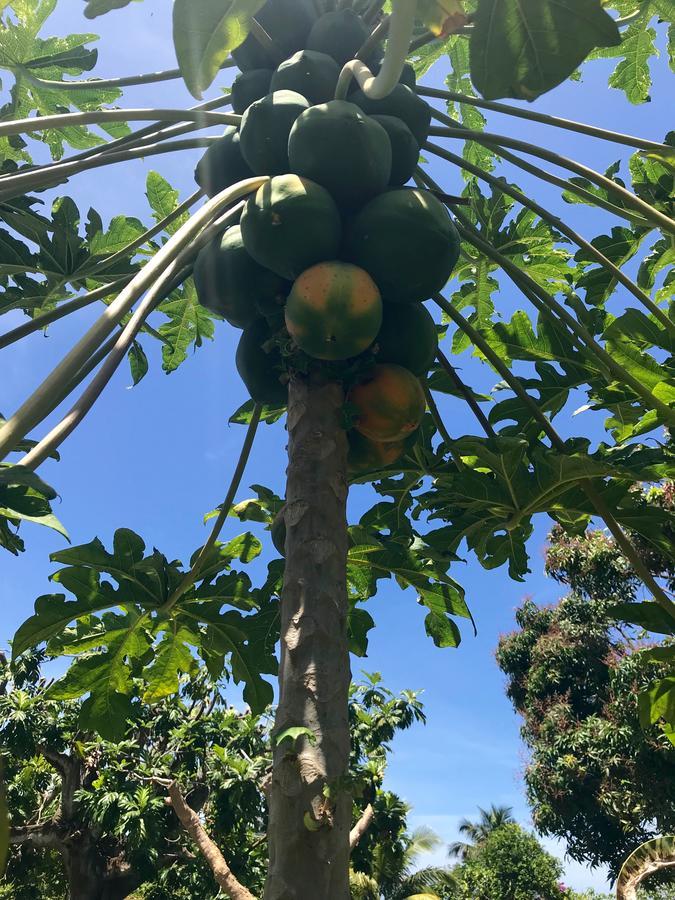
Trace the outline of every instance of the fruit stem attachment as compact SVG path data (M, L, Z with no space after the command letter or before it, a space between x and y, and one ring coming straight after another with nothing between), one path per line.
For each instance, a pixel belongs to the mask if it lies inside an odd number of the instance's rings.
M220 506L218 515L207 540L200 550L194 563L164 604L158 610L159 617L168 615L179 600L196 582L204 565L220 534L231 509L235 496L240 484L250 455L262 412L262 404L256 404L254 408L237 464L234 472L225 498Z
M383 99L391 93L400 79L413 35L416 7L416 0L393 0L393 10L389 18L389 37L384 58L378 75L374 76L368 66L362 60L352 60L346 63L340 74L335 95L336 99L346 99L352 78L355 78L361 89L369 99Z

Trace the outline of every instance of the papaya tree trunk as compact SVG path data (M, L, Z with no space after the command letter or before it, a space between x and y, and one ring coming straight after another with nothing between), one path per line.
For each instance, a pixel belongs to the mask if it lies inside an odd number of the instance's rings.
M289 435L286 507L286 563L281 605L281 661L279 681L279 702L274 730L275 740L289 728L306 728L312 733L276 743L270 797L269 834L269 869L264 900L349 900L349 837L352 801L345 780L349 759L348 693L350 680L347 622L346 560L347 556L347 439L341 420L344 397L341 385L297 377L289 385L288 430Z

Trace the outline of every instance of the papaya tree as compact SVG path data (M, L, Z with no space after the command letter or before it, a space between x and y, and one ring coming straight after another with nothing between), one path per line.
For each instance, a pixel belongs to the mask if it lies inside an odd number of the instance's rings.
M200 659L214 678L229 672L255 712L271 702L275 637L280 641L274 761L269 801L266 900L348 900L353 787L348 776L350 651L362 652L372 620L364 605L385 577L414 588L427 611L425 629L437 647L457 647L461 637L457 619L472 620L462 587L448 571L462 550L522 581L535 517L546 514L571 534L581 533L595 517L603 522L652 597L646 608L673 620L675 609L669 587L651 573L630 534L666 555L672 554L672 510L646 508L632 488L636 482L658 482L672 472L672 451L662 436L675 420L672 355L673 134L656 141L502 102L506 98L533 101L576 74L586 60L616 58L611 84L634 102L647 101L657 30L672 39L673 10L664 0L394 0L388 12L382 2L315 0L174 0L173 29L178 69L97 80L91 35L41 37L56 0L3 2L0 64L15 80L0 122L3 310L25 310L28 319L0 337L4 349L72 312L104 301L104 312L0 428L1 541L14 554L23 550L22 520L60 528L50 506L56 492L36 473L85 418L126 356L137 381L149 365L141 342L159 339L168 372L214 331L213 317L242 330L236 365L252 400L232 416L246 428L241 455L207 541L185 567L147 549L135 532L120 528L109 550L100 539L55 554L56 580L69 594L43 596L13 643L16 656L41 643L77 657L51 696L78 699L87 727L115 733L133 713L133 669L144 666L156 700L176 691L180 677ZM121 214L106 227L93 209L82 229L78 208L60 190L82 172L100 168L112 179L126 160L206 148L195 175L199 189L182 201L158 175L148 190L156 222L149 228ZM634 153L603 173L551 149L487 129L483 111L542 123L554 140L561 129ZM289 466L283 499L258 484L256 498L234 505L259 422L285 422ZM280 554L260 588L236 567L260 551L251 535L220 545L222 526L230 513L268 524ZM531 189L521 189L500 171L512 165L571 203L586 204L609 219L608 234L582 235ZM182 78L198 103L188 109L114 106L127 88ZM604 440L559 432L552 420L582 395L585 409L606 414ZM500 399L489 408L453 360L467 351L498 384ZM347 490L359 482L373 485L378 500L356 525L347 526ZM455 434L444 408L463 403L476 419L475 434ZM452 63L446 91L417 81L441 57ZM496 300L506 284L525 304L506 321ZM89 19L129 5L125 0L90 0L83 9ZM240 69L229 92L201 98L232 66ZM57 189L50 216L38 208L41 191ZM52 155L48 163L32 160L36 147ZM221 137L197 136L206 129L225 126ZM55 412L57 421L45 435L39 428Z

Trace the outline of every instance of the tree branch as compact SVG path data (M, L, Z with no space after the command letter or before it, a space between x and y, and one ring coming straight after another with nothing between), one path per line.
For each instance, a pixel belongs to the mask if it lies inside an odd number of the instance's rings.
M182 826L192 839L206 860L213 873L215 880L230 900L255 900L254 896L238 881L231 871L220 850L211 839L204 828L198 816L187 804L175 780L168 786L168 801L174 810Z
M14 827L10 829L10 834L9 839L10 845L20 845L29 843L38 848L43 849L61 849L63 845L63 838L61 830L53 824L49 823L48 824Z
M349 838L350 850L353 851L360 841L371 825L374 818L374 809L372 804L368 804L361 816L350 832Z
M54 821L68 821L73 818L75 804L74 795L81 785L81 763L75 756L61 753L43 745L38 745L36 749L59 773L61 780L61 794L60 809L54 817Z

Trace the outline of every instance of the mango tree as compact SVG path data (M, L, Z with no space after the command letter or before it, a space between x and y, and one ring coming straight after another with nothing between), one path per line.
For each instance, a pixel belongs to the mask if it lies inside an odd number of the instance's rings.
M0 428L1 541L15 554L24 547L16 525L25 519L60 528L49 505L56 493L35 472L83 421L126 355L136 381L148 370L141 339L161 340L165 368L172 369L213 330L212 315L242 330L236 365L252 399L232 417L247 426L240 458L207 542L184 569L151 552L132 531L118 530L111 552L100 541L58 552L58 582L76 598L42 597L14 644L14 655L42 642L76 651L76 660L52 693L63 699L88 695L82 710L89 727L110 733L123 728L133 709L133 666L143 665L158 699L171 693L197 654L216 676L226 665L254 711L273 699L263 673L276 674L275 637L281 640L265 900L347 900L352 804L348 773L350 650L362 654L372 620L363 605L385 577L415 588L427 610L426 631L439 648L459 645L457 618L472 619L461 586L448 572L460 549L472 552L486 569L504 565L517 581L528 571L527 543L535 515L546 514L571 533L581 533L595 516L604 523L665 617L675 616L672 596L643 563L625 529L669 555L669 511L648 509L631 487L638 481L659 481L672 471L669 446L658 437L675 422L672 352L673 135L658 142L500 102L507 97L532 101L574 75L587 57L619 59L610 81L635 103L647 100L656 26L674 19L665 0L394 0L388 13L381 2L317 0L176 0L172 13L178 69L109 79L82 78L97 62L90 35L39 37L55 1L11 0L3 4L0 62L16 79L0 125L3 310L24 309L29 320L0 337L3 348L82 307L104 300L106 310ZM152 177L153 227L120 215L106 229L93 211L81 236L77 208L66 196L55 200L50 219L36 209L36 194L99 167L112 179L126 160L198 148L207 148L195 175L200 189L181 203L160 176ZM634 150L626 172L613 165L604 174L553 150L486 129L482 109L545 124L554 142L560 128ZM256 499L233 505L259 424L286 418L288 466L285 498L259 485ZM504 162L561 191L566 202L589 204L621 223L591 240L535 196L492 172ZM229 512L268 523L281 555L258 590L233 564L259 552L250 534L226 546L217 540ZM112 107L124 88L182 78L199 103L189 109ZM607 443L559 433L551 421L581 391L589 408L607 412ZM450 358L468 349L498 377L502 398L489 409ZM357 526L347 527L346 498L353 483L373 483L379 501ZM456 434L443 420L434 394L471 409L478 434ZM527 306L505 321L499 317L497 289L510 283ZM417 81L442 56L452 61L447 91ZM204 101L201 94L232 66L240 68L229 93ZM89 0L84 14L92 18L127 4L126 0ZM73 393L77 398L47 435L33 434ZM29 153L35 139L47 145L54 161L34 164ZM430 174L429 158L444 161L440 181ZM228 126L221 137L194 136L212 126ZM672 704L657 707L673 734ZM111 139L102 144L90 125L103 127ZM462 174L461 197L447 190Z

